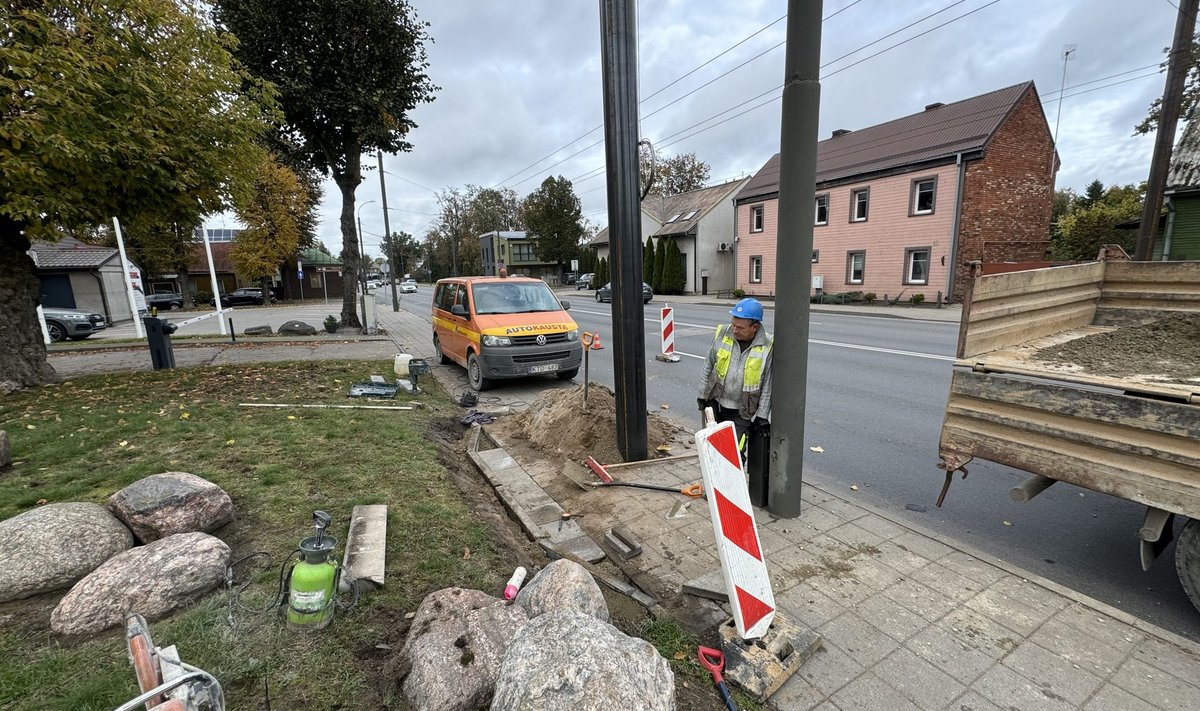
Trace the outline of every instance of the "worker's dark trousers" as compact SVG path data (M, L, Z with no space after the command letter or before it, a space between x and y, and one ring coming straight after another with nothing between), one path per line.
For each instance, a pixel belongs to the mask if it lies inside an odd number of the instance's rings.
M748 477L749 492L751 503L756 506L763 507L767 506L767 500L770 466L770 426L760 427L741 417L738 410L722 408L712 401L715 416L718 422L734 422L737 441L741 444L743 435L747 439L742 451Z

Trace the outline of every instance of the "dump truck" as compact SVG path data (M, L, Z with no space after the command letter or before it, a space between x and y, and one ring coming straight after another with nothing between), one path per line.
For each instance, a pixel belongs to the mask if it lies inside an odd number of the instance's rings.
M1014 501L1027 501L1060 481L1141 504L1146 509L1142 527L1136 532L1143 569L1148 568L1172 540L1176 515L1187 519L1176 542L1175 563L1182 586L1195 606L1200 610L1200 262L1133 262L1118 248L1106 248L1095 262L988 274L975 274L965 294L955 363L939 445L939 466L946 474L937 505L941 507L955 472L966 476L971 459L987 460L1028 472L1031 476L1009 492Z

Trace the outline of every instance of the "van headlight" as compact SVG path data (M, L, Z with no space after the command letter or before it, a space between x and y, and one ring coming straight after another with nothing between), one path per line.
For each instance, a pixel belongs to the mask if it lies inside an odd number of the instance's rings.
M512 345L511 338L503 336L489 335L482 335L482 344L489 347L508 346Z
M579 340L579 332L576 328L576 330L572 330L567 332L566 336L567 340L572 342Z

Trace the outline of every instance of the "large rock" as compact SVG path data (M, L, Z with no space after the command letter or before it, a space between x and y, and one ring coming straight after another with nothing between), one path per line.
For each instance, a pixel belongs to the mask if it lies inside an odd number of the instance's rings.
M244 334L249 336L264 335L272 335L273 331L270 325L260 325L258 326L253 326L245 329Z
M401 654L404 664L409 670L402 687L405 698L413 708L422 711L474 711L486 705L491 698L505 652L517 631L528 622L523 608L492 597L480 591L449 588L429 594L418 608Z
M278 333L282 335L315 335L317 332L316 328L304 322L297 320L289 320L282 324L278 329Z
M76 635L96 633L122 624L126 612L138 612L149 620L159 619L183 607L222 584L231 549L222 541L205 533L194 532L175 535L127 551L112 558L80 581L65 595L51 614L51 629L58 634Z
M108 501L108 509L130 529L139 542L147 543L180 533L195 532L210 532L232 521L234 517L233 503L229 495L218 486L198 476L184 472L167 472L144 478L113 494Z
M18 599L69 587L113 556L130 548L134 542L131 532L102 506L93 503L74 502L50 504L25 512L0 523L0 540L6 548L6 562L0 566L0 602Z
M552 611L572 610L591 615L601 621L608 622L609 610L600 588L587 570L575 562L564 559L559 559L551 562L537 574L518 594L517 603L524 608L530 619Z
M609 711L615 709L637 709L641 711L673 711L675 707L675 684L669 665L648 641L626 636L614 627L589 615L573 611L548 612L530 621L515 637L504 659L491 706L491 711Z

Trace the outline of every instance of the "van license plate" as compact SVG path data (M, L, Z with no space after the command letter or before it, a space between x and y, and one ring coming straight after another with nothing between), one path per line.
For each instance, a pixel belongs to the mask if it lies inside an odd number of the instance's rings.
M553 372L559 370L559 364L555 363L539 365L530 366L529 373L534 373Z

